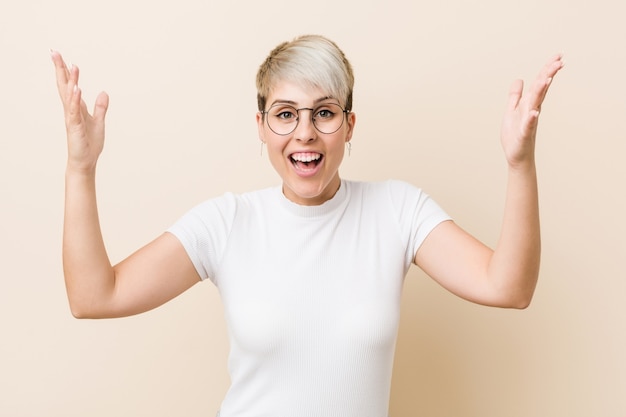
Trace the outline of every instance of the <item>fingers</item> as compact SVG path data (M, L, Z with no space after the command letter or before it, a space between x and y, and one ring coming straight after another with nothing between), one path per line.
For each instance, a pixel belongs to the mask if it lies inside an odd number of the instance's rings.
M76 97L75 95L78 88L79 68L73 65L68 67L62 57L61 54L56 51L51 51L51 58L55 66L56 80L58 92L63 104L64 108L67 112L73 104Z
M511 166L534 161L534 149L540 110L548 90L554 77L563 66L562 55L559 54L550 59L541 70L534 81L529 87L527 92L524 92L524 84L522 80L517 80L512 83L509 92L507 107L502 126L501 139L507 160Z
M539 111L555 75L557 74L559 70L563 68L564 64L562 60L562 55L558 54L553 57L543 68L538 75L529 94L529 109Z
M51 50L51 58L55 67L56 79L58 91L60 96L63 101L64 105L69 104L72 98L74 88L78 85L79 73L78 67L74 65L67 66L67 65L59 52Z
M526 114L525 118L531 123L537 119L542 105L554 77L564 65L561 53L551 58L539 73L531 87L525 96L523 91L524 85L523 80L515 80L510 87L509 94L508 111L522 110Z
M80 71L78 67L74 65L67 66L64 60L59 52L51 50L51 58L55 67L57 87L66 113L66 122L68 126L72 125L76 126L90 117L86 104L82 99L82 92L78 86L78 83ZM98 122L103 122L108 108L109 98L104 91L97 97L93 111L93 119Z
M70 103L78 87L79 69L77 66L71 65L67 72L67 81L65 86L66 102Z
M69 130L80 127L83 121L83 109L80 107L84 106L82 99L82 93L79 87L74 83L71 88L68 88L67 100L66 109L66 125Z
M79 73L79 68L72 64L68 70L68 75L66 87L65 107L66 111L66 125L69 130L79 129L83 127L84 122L89 120L90 116L85 102L82 98L82 91L78 85Z
M69 70L62 57L60 53L56 51L51 50L51 58L55 67L55 71L57 88L62 100L66 97L66 91L69 78Z
M66 82L67 76L68 75L67 70L68 69L61 55L58 51L50 50L51 58L55 68L57 79L60 83Z

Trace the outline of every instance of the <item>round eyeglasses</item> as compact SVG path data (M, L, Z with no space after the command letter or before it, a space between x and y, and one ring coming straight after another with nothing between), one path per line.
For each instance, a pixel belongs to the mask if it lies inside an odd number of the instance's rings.
M313 108L301 108L297 109L291 105L278 103L273 105L267 110L262 112L266 117L269 128L275 133L279 135L287 135L295 131L300 119L300 111L305 110L311 111L311 119L314 126L320 133L327 134L332 134L339 130L343 124L345 114L350 112L344 109L336 103L326 103Z

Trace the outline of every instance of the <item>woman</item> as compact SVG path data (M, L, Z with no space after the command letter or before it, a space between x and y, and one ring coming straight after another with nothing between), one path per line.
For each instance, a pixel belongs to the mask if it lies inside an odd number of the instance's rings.
M564 66L559 55L549 61L525 96L521 80L512 85L501 136L508 167L508 182L504 217L500 238L494 251L457 226L434 201L417 188L399 181L365 183L341 179L338 171L357 121L352 106L353 73L350 63L334 42L319 36L303 36L275 47L260 68L257 77L259 111L256 118L260 138L283 186L236 195L231 193L196 206L159 237L114 267L108 259L99 226L95 188L96 164L103 146L108 95L101 93L90 116L78 87L79 68L67 68L59 53L52 52L67 128L68 152L63 253L65 279L72 312L76 317L105 318L137 314L159 306L207 277L217 286L223 299L231 346L229 362L232 384L221 406L221 417L268 416L301 416L382 417L387 415L402 282L411 262L453 293L478 304L525 309L531 301L539 272L540 242L534 145L540 107L553 77Z

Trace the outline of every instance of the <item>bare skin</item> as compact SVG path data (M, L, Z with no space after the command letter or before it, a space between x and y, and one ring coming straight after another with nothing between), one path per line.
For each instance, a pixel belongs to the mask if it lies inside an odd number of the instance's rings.
M63 240L63 262L66 287L72 313L77 318L103 318L129 316L150 310L177 296L199 281L199 277L184 249L176 237L165 233L118 264L112 266L108 257L100 228L97 206L95 185L96 165L104 143L104 121L109 101L106 93L98 94L92 116L88 111L78 86L79 71L77 67L68 68L59 53L53 52L52 57L56 70L57 86L64 110L68 145L68 157L66 169L66 189Z
M281 178L283 183L283 192L287 198L301 205L319 205L331 198L339 188L341 180L339 174L339 170L344 154L345 144L350 141L356 121L355 113L351 112L345 116L344 122L339 130L331 134L320 133L314 126L308 113L302 116L295 130L289 135L277 135L270 130L261 113L257 113L256 119L260 139L266 144L269 158L274 168ZM272 93L268 99L268 103L280 102L285 96L298 107L310 107L323 102L336 102L336 99L320 99L327 95L315 88L305 88L297 84L289 82L279 82L273 89ZM321 162L317 167L314 174L300 172L295 168L290 159L291 155L298 152L318 154L322 155ZM318 99L311 101L311 97Z
M93 111L89 113L78 86L79 70L75 65L69 69L58 52L52 52L52 60L55 66L57 86L64 110L68 149L63 246L63 261L66 286L72 314L79 318L103 318L133 315L155 308L182 293L199 281L199 276L178 239L166 232L116 265L112 265L108 257L100 228L97 205L95 181L97 162L104 145L105 120L110 97L104 92L97 96ZM438 282L453 293L471 301L491 306L523 308L530 304L537 280L540 256L540 238L537 184L534 153L537 124L540 109L552 79L563 65L560 55L547 63L527 93L523 95L523 82L518 80L512 86L502 128L501 140L508 165L508 180L505 209L500 238L493 251L450 221L442 223L432 231L416 254L415 263ZM354 123L353 115L343 137L337 138L338 143L349 141ZM297 195L298 183L288 187L295 194L292 199L311 200L309 195ZM263 135L262 120L257 119L262 140L272 139ZM315 101L318 97L310 96L301 99ZM307 129L307 124L303 123L302 130ZM328 178L336 178L332 172ZM333 155L327 154L329 162Z
M530 304L536 285L539 271L541 247L537 181L535 161L535 145L538 120L542 104L554 77L563 66L562 55L557 55L546 64L527 93L523 94L523 82L517 79L511 87L501 132L501 141L508 166L508 178L504 213L499 240L494 251L487 247L452 222L444 222L433 230L416 254L415 261L426 273L450 291L468 300L490 306L524 308Z

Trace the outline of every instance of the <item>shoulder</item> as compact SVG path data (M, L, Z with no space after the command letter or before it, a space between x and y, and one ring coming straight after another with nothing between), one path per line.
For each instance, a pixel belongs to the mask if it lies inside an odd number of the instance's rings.
M223 213L233 212L250 207L267 204L274 204L277 191L276 187L262 189L241 193L227 192L219 196L208 199L200 203L191 209L190 212L203 213L217 211Z
M372 181L344 181L353 196L361 195L368 198L383 199L387 199L394 203L400 202L403 198L408 197L418 198L426 195L421 188L403 180L389 179L390 180Z
M264 208L273 205L274 196L278 191L274 188L268 188L255 191L240 193L227 192L219 196L213 197L202 202L196 205L183 214L169 229L172 232L181 228L196 232L212 230L223 229L226 234L238 218L245 218L251 213L269 210Z
M353 203L359 203L372 210L389 213L394 213L398 218L403 219L430 217L432 216L444 218L448 218L448 216L440 206L422 189L406 181L393 179L369 182L347 181Z

